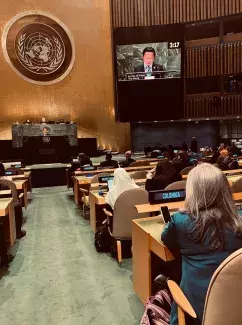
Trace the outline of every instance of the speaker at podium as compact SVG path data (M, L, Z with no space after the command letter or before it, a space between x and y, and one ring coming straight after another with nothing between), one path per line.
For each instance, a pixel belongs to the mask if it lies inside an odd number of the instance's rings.
M60 162L64 163L68 162L70 148L69 145L69 140L67 136L51 136L47 134L46 135L40 136L29 137L25 137L24 142L24 158L27 164L48 163L60 163Z

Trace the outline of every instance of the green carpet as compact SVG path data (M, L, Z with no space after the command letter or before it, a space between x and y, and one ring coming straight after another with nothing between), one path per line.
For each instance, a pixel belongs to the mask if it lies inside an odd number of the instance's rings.
M16 256L7 273L0 278L0 324L5 325L115 325L138 325L144 310L142 305L133 290L132 281L132 267L131 260L124 261L123 267L119 268L115 260L105 254L98 254L95 250L93 243L93 234L87 221L83 220L79 210L74 203L72 191L67 191L65 187L35 189L33 192L33 200L24 214L28 216L26 226L27 236L15 244L13 251Z

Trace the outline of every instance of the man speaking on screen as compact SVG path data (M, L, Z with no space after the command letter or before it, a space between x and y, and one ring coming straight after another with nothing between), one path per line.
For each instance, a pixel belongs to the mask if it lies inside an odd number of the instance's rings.
M150 47L146 47L143 51L143 64L134 67L134 72L146 72L147 74L150 73L158 71L164 71L163 66L155 63L154 62L156 55L154 48Z

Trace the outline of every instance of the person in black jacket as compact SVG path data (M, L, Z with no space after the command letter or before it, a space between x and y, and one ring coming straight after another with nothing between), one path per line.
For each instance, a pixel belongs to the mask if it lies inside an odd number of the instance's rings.
M114 160L112 160L112 155L111 153L107 153L105 159L106 160L100 163L100 167L114 168L118 168L118 162Z
M79 153L78 155L78 159L79 161L72 162L71 166L68 170L69 173L72 172L76 171L82 167L86 165L88 165L92 166L92 162L90 158L90 157L83 153Z
M125 154L125 157L126 159L122 161L120 161L120 166L123 168L129 167L133 162L135 162L134 158L133 160L132 157L131 151L127 151Z
M216 163L218 158L219 158L220 154L220 153L217 148L214 148L213 150L213 154L210 160L208 159L207 163L208 161L210 164L214 164Z
M185 140L182 144L181 149L182 151L186 151L187 153L188 149L188 146Z
M73 162L71 163L71 167L69 167L68 171L69 173L74 172L80 169L81 165L80 167L80 162L78 161Z
M5 168L2 162L0 162L0 177L5 175Z
M163 190L164 189L170 184L174 182L182 180L182 176L177 173L175 168L172 164L172 163L166 160L162 161L160 161L157 165L155 170L153 170L147 174L147 178L146 182L145 187L147 191L159 190Z
M185 168L190 166L189 159L189 157L186 151L182 151L182 150L178 152L176 156L172 161L173 166L175 167L178 174Z
M221 170L229 170L238 169L239 167L238 163L237 161L232 159L228 151L229 150L223 150L220 152L220 156L217 160L217 163L219 166Z
M92 166L92 162L90 158L90 157L83 153L79 153L78 156L78 158L80 162L80 166L82 167L86 165L88 165Z
M192 152L197 153L198 151L198 145L197 141L195 137L193 137L191 141L191 150Z

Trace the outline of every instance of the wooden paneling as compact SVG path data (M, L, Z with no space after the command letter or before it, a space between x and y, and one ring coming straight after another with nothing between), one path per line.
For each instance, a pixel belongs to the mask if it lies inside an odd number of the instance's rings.
M185 72L187 78L194 78L212 76L234 74L242 72L242 41L230 43L220 44L209 46L204 46L192 48L188 48L185 55L186 61L186 74Z
M202 97L201 95L196 98L187 98L185 102L185 111L184 118L215 118L231 116L242 116L242 95L230 96L221 96L223 97L212 96L210 95Z
M160 25L193 21L202 20L228 15L239 13L242 11L242 0L111 0L113 20L113 27L128 27L139 26ZM130 12L131 6L133 10Z

